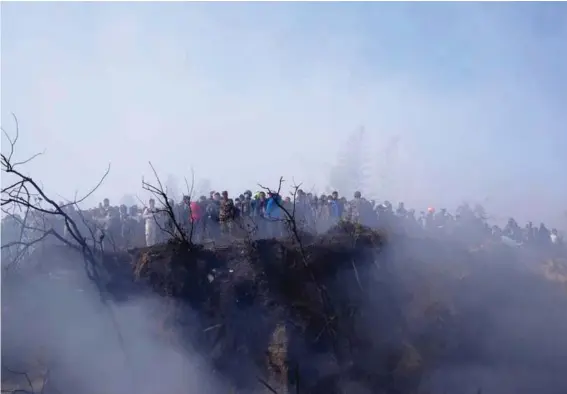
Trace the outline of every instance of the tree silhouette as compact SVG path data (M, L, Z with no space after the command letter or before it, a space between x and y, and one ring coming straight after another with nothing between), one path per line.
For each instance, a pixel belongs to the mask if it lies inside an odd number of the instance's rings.
M166 179L165 184L165 192L169 198L173 199L174 201L178 201L182 198L181 197L179 190L179 185L177 179L173 174L169 174Z
M394 135L387 139L378 153L375 163L376 165L373 172L375 177L374 181L377 182L378 188L389 197L398 195L396 188L398 182L397 175L399 167L399 152L401 137L398 135ZM382 197L386 197L383 194Z
M344 195L348 197L352 196L355 191L367 192L371 169L369 163L369 156L366 144L366 133L364 127L360 127L351 133L340 151L337 159L337 163L331 170L329 183L333 190L339 190Z
M212 185L210 180L206 178L201 178L198 182L194 193L197 198L201 196L201 195L208 196L210 191L212 190Z
M121 198L119 203L125 205L129 207L137 204L135 203L137 202L135 198L132 194L124 194Z

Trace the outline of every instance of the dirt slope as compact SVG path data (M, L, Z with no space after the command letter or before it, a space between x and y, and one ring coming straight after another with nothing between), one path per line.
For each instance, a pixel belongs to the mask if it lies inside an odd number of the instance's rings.
M197 348L218 373L222 374L238 392L290 392L331 394L473 392L524 393L523 389L542 381L553 382L549 387L538 385L541 394L567 392L567 383L563 384L562 366L567 364L567 342L561 333L567 332L567 266L561 258L550 259L541 251L517 251L496 244L474 251L432 239L383 234L364 228L343 224L318 237L303 235L299 244L295 239L281 240L238 241L228 244L190 247L174 243L104 256L104 287L107 296L120 303L148 291L161 296L167 306L154 313L162 334L177 347Z

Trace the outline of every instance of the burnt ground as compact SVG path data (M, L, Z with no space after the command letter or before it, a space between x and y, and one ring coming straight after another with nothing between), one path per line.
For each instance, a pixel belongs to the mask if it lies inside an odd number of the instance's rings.
M174 243L105 256L102 283L106 297L119 305L143 294L157 294L165 305L151 312L161 334L173 347L199 352L209 365L238 392L249 392L265 388L264 392L335 393L478 393L533 393L567 393L567 380L562 376L567 360L567 309L566 272L560 259L546 260L541 253L519 252L496 244L474 252L433 239L418 239L392 234L386 235L364 228L342 225L321 236L303 236L301 244L292 240L237 241L223 245L192 246Z

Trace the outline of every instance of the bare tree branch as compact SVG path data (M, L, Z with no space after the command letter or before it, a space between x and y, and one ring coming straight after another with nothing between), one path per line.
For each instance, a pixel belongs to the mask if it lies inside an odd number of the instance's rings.
M189 242L191 243L193 242L194 226L193 218L193 214L191 206L191 200L192 202L195 180L194 168L191 168L191 185L190 187L187 180L185 176L184 178L185 182L188 193L188 198L189 200L185 203L187 203L190 217L189 220L190 227L188 237Z
M31 390L32 391L29 391L21 389L7 390L2 390L2 392L6 392L15 393L20 392L29 393L31 392L32 394L35 393L34 387L31 380L29 376L26 372L22 372L13 370L3 365L2 368L3 368L8 372L17 375L23 376L26 380Z
M194 246L191 238L189 238L178 221L175 214L174 207L171 205L170 200L154 167L150 161L149 163L157 183L157 186L150 183L142 179L142 188L152 193L157 198L159 202L164 208L164 209L157 213L165 213L171 222L175 230L174 232L167 229L161 229L169 234L175 239L187 245L191 248ZM154 219L156 223L159 227L159 224L156 217L154 215ZM192 229L191 231L191 237L192 235Z
M61 208L64 208L71 205L76 205L83 202L95 192L102 184L106 178L110 171L111 165L111 163L109 163L104 173L95 186L86 194L82 197L78 199L77 198L77 193L75 193L75 197L73 201L72 201L67 204L62 205Z
M272 393L274 394L278 394L279 393L266 382L266 381L259 377L257 377L257 380L267 389Z
M26 160L14 161L15 146L19 137L19 125L16 116L12 113L16 126L16 130L14 140L2 127L2 131L8 140L10 145L9 154L0 153L0 165L2 173L17 177L18 181L7 188L1 188L1 207L14 205L30 210L35 214L62 219L64 223L64 227L74 242L68 240L52 228L46 231L65 244L82 253L87 276L97 287L102 303L106 305L118 337L119 344L126 358L128 358L123 337L116 319L105 297L96 252L89 245L79 229L77 224L68 212L64 209L66 205L60 205L47 195L42 187L31 177L23 174L19 167L33 159L36 155ZM89 196L100 186L108 173L109 167L103 177L94 188L81 199L73 201L68 205L75 205ZM45 202L48 208L41 206Z
M298 245L303 265L310 275L312 281L318 290L319 296L325 311L326 327L328 331L332 336L332 331L330 324L333 318L332 313L332 309L330 301L330 297L327 291L319 282L308 260L308 256L304 247L303 241L296 222L295 215L295 204L297 195L300 185L294 185L294 198L293 213L290 213L281 203L278 198L274 198L274 201L286 216L286 220ZM284 183L283 177L280 177L277 194L279 197L283 181ZM273 195L274 193L271 189L259 184L259 186Z

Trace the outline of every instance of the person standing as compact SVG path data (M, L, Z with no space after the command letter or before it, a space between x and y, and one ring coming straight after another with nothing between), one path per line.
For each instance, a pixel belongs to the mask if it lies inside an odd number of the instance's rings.
M158 229L156 214L155 203L155 199L149 199L149 207L145 208L142 216L145 221L145 230L146 246L151 247L157 243L157 237Z

